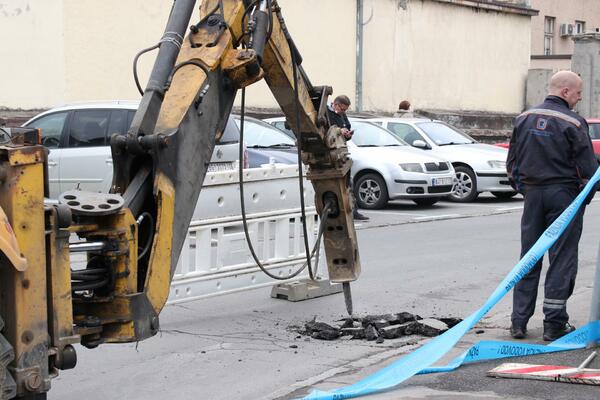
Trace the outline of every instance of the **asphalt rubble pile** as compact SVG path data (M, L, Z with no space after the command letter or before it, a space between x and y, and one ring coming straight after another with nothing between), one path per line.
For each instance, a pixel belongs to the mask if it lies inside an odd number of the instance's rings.
M418 315L407 312L402 312L394 314L370 315L359 318L348 318L340 321L339 327L333 326L324 322L317 321L315 317L312 321L306 322L303 329L299 328L297 332L303 335L322 340L335 340L344 336L349 336L353 339L361 339L381 343L386 339L394 339L411 335L420 335L428 337L434 337L439 335L462 321L460 318L428 318L424 319Z

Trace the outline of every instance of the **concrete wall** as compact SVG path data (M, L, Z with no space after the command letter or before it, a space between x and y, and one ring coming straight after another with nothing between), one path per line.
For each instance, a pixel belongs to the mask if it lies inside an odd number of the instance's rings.
M0 75L0 107L17 108L46 108L61 104L80 101L139 98L132 76L132 61L137 52L156 43L163 34L172 1L162 0L12 0L8 3L0 0L0 46L4 59L16 60L2 70L8 72ZM355 6L349 7L348 0L279 0L289 29L304 58L304 67L314 84L329 84L339 93L354 94L356 38L355 33ZM275 107L276 103L265 84L261 83L250 88L248 92L248 103L255 107ZM143 83L147 80L156 52L141 57L139 66L140 76ZM318 15L309 12L318 9ZM196 12L192 18L198 20Z
M523 108L525 84L529 62L530 36L530 16L487 11L431 1L408 1L405 10L397 0L367 0L365 6L365 20L373 12L370 21L365 27L365 70L364 99L365 109L384 110L393 110L402 99L409 99L414 107L453 110L472 110L502 112L518 112Z
M51 106L64 99L66 92L65 80L66 70L66 58L63 38L64 12L64 0L47 1L41 0L0 0L0 72L0 107L23 108L35 108Z
M65 3L63 32L66 59L65 82L66 92L63 102L114 99L129 99L139 97L133 78L132 61L137 52L158 42L164 31L171 7L172 1L156 0L129 0L125 1L113 0L63 0ZM140 79L146 81L157 52L155 51L140 58Z
M46 108L61 104L77 101L138 98L132 76L132 60L137 51L156 43L161 37L169 13L171 2L162 0L101 0L12 0L8 2L0 0L0 45L4 65L0 77L0 107L17 108ZM148 76L153 56L149 56L140 62L141 77Z
M505 112L518 112L522 110L530 44L529 16L472 8L437 0L365 0L364 77L364 110L393 112L399 101L408 97L416 108ZM0 107L17 108L42 108L78 101L140 98L133 82L131 63L136 52L157 42L162 35L172 0L9 0L0 0L0 48L11 64L0 77ZM289 28L304 58L304 67L315 85L327 84L333 86L335 94L345 93L354 99L356 66L356 2L348 0L279 0ZM257 84L248 89L247 106L263 108L278 107L264 84ZM147 78L155 53L142 57L139 69L143 84Z
M328 85L334 87L334 96L338 94L346 94L353 100L355 91L356 23L356 6L354 0L278 0L289 30L304 60L303 65L313 85ZM266 108L278 107L264 81L247 88L247 104L253 107Z
M530 69L528 75L526 93L526 101L525 108L530 108L542 102L546 97L548 92L550 79L557 70L549 69Z
M584 89L581 102L577 105L577 110L584 118L600 118L600 33L596 34L588 34L580 36L574 38L575 48L574 50L572 70L581 75L584 83Z

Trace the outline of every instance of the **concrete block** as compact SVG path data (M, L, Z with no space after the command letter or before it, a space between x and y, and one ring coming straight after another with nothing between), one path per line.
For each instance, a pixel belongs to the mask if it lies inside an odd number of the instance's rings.
M365 336L366 340L371 341L376 340L379 335L378 331L377 331L373 325L369 325L365 330Z
M331 284L329 280L319 279L315 281L307 279L299 281L283 283L273 286L271 293L271 297L274 298L283 299L294 302L320 297L342 292L342 284Z
M575 108L583 118L596 118L600 117L600 79L598 78L600 75L600 33L593 32L580 35L575 35L571 38L574 42L574 50L571 62L572 64L571 69L580 75L583 81L583 92L582 99Z
M448 325L438 319L428 318L415 322L416 326L416 333L424 336L431 337L437 336L444 332L448 329Z
M341 336L351 336L353 340L354 339L365 339L365 329L361 327L353 327L351 328L342 328L341 331Z
M305 329L308 334L311 334L315 332L336 330L339 329L323 322L319 322L314 320L306 323L305 324Z
M316 331L312 333L311 337L315 339L326 340L334 340L340 337L340 330L336 329L333 330L328 330Z
M401 337L405 335L405 330L403 326L399 325L390 325L392 326L383 327L380 331L381 334L384 338L389 339L395 339Z

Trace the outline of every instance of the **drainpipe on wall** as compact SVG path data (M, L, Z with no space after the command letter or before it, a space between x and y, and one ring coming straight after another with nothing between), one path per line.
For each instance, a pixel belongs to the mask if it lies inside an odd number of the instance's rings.
M362 88L363 82L363 0L356 0L356 9L357 13L356 22L356 75L355 79L356 89L356 111L363 111L363 92Z

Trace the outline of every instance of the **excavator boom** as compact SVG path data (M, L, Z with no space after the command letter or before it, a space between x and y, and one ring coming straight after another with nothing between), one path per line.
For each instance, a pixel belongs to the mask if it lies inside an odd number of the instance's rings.
M296 136L309 177L315 189L317 213L327 212L323 234L330 281L344 283L345 290L361 271L347 180L351 165L347 147L338 127L330 125L327 116L327 99L333 90L328 86L312 86L302 66L302 58L292 39L276 0L206 0L201 3L199 19L189 27L196 0L175 0L165 32L158 46L158 55L129 131L125 136L114 135L110 140L115 173L110 193L67 192L60 196L60 205L44 204L43 197L47 193L46 152L42 146L0 145L0 204L13 228L21 253L18 257L0 257L0 315L5 321L4 333L14 352L14 360L8 368L16 384L17 397L46 393L59 369L74 368L76 361L74 342L92 348L101 344L139 341L154 335L159 329L159 313L167 301L170 285L216 141L222 135L238 91L262 79L266 81ZM85 243L76 248L88 255L85 269L73 269L68 255L75 249L68 241L76 233ZM26 266L12 261L26 259Z

